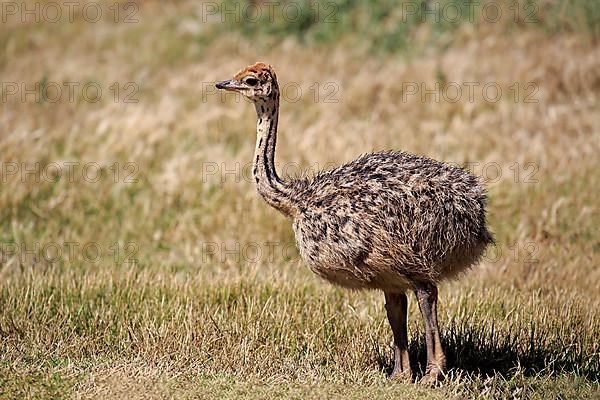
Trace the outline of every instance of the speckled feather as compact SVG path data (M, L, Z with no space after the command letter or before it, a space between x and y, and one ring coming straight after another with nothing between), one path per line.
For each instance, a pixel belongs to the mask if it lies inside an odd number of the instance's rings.
M436 282L456 275L475 263L492 237L485 227L486 190L474 176L462 169L427 158L404 152L380 152L365 155L349 163L329 171L320 172L313 178L289 181L290 191L293 195L292 201L298 208L293 225L301 255L313 271L326 279L343 286L353 288L376 288L395 291L413 287L416 282Z

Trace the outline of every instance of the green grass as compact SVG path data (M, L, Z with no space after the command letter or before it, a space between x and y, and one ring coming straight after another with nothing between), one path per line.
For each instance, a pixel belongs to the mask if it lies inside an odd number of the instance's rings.
M356 0L320 1L283 1L269 6L253 7L242 1L227 0L219 3L220 18L215 18L211 27L221 33L227 30L237 30L244 35L256 38L270 37L280 39L294 37L303 43L316 44L327 44L343 42L368 46L371 51L389 53L401 53L414 52L417 30L422 29L429 31L428 38L425 44L447 46L452 38L452 34L465 25L471 25L476 33L484 27L500 25L502 30L515 33L525 28L539 29L551 35L567 32L585 32L596 39L600 38L600 6L597 2L581 0L538 1L526 0L517 2L488 0L479 2L464 0L438 0L434 1L420 0L405 1L387 0L369 4ZM214 11L206 13L213 16Z

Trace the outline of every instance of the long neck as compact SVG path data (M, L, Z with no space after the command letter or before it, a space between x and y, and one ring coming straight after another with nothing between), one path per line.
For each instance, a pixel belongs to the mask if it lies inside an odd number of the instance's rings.
M290 187L278 177L275 167L275 155L279 106L279 93L275 87L269 98L255 103L258 120L257 125L257 139L254 157L253 174L254 178L259 194L264 198L267 203L287 216L293 216L295 208L291 200Z

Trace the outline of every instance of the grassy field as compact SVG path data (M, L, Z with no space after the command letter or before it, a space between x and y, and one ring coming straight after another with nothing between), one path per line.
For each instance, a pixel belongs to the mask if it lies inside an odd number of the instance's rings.
M3 3L0 30L1 109L0 130L0 398L394 398L600 398L600 217L598 207L600 130L600 8L595 1L552 1L494 2L503 14L496 21L486 2L455 20L447 1L429 2L430 14L389 0L372 7L349 1L310 3L285 2L258 18L242 3L178 2L94 3L99 11L78 3L56 20L52 2L27 2L38 16L22 14L23 3ZM216 92L213 83L258 60L274 64L283 90L277 159L281 175L293 175L342 163L371 150L401 149L464 166L487 181L490 191L489 222L498 243L469 275L440 289L440 320L450 370L447 379L436 389L387 381L392 364L391 337L380 292L345 292L314 277L299 259L290 223L261 201L249 177L254 145L255 113L250 103ZM413 370L422 375L425 356L422 320L411 296L409 330Z

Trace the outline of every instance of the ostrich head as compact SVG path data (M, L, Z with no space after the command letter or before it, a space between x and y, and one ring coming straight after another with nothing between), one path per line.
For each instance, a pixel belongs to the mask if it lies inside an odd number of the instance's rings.
M258 62L245 68L237 73L233 79L215 83L217 88L240 93L255 103L265 101L269 99L275 99L278 93L278 89L276 77L274 70L270 65L260 62Z

